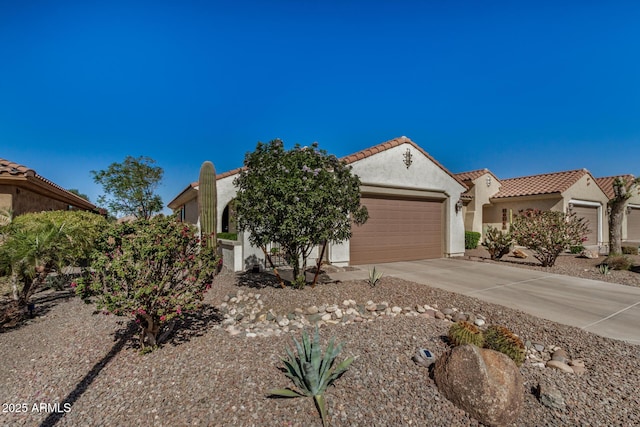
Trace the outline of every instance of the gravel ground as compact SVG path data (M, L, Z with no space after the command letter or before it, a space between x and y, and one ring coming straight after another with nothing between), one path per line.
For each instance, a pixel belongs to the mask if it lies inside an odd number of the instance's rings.
M280 313L316 304L341 304L344 299L353 299L362 304L369 300L402 306L424 304L484 315L489 323L505 324L524 339L564 348L571 358L584 359L587 372L579 376L525 363L520 369L525 381L525 403L517 426L627 426L640 424L640 346L633 346L467 297L397 279L386 277L374 288L361 281L321 284L313 289L296 290L273 287L252 288L232 273L221 274L207 296L202 314L191 317L166 345L149 355L139 355L125 319L95 313L93 306L59 292L45 295L49 300L38 305L38 316L22 326L0 334L0 400L3 404L0 425L119 426L133 425L164 426L208 425L215 426L321 426L312 399L268 399L267 390L292 385L278 369L280 357L299 331L266 338L228 335L221 324L217 310L226 295L239 291L260 293L265 305ZM337 360L357 356L350 370L325 393L332 426L398 426L402 425L473 426L480 424L441 396L427 370L412 363L411 357L419 347L429 348L438 356L448 349L444 336L450 325L449 321L403 316L383 317L371 322L323 326L320 331L324 343L332 336L346 345ZM542 405L533 391L541 382L556 387L565 398L567 408L555 411ZM38 411L42 404L60 404L60 411ZM27 412L14 412L24 404Z
M606 275L600 273L597 266L603 262L606 257L601 256L599 259L590 259L577 255L566 253L561 254L557 259L554 267L542 267L539 262L533 257L532 252L526 249L520 248L523 252L527 253L529 257L525 259L520 259L513 256L511 252L499 261L491 261L489 254L482 246L472 250L468 250L464 253L468 259L485 262L497 262L512 266L537 270L566 275L627 285L632 286L640 287L640 255L626 255L634 265L629 271L616 271L612 270Z

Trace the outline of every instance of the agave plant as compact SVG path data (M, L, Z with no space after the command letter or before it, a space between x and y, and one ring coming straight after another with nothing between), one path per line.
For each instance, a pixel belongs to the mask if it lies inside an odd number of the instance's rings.
M381 272L377 272L375 266L374 266L372 270L369 271L369 277L368 281L371 286L375 287L383 275L383 273Z
M350 357L334 367L335 360L342 348L342 343L334 347L334 338L331 338L323 357L317 326L312 342L307 333L303 331L301 344L294 337L294 343L297 353L297 357L288 347L286 350L288 358L281 359L284 364L284 374L292 380L298 390L289 388L279 389L269 390L270 396L291 398L300 397L313 397L324 427L328 425L326 405L324 394L328 386L345 373L355 358Z

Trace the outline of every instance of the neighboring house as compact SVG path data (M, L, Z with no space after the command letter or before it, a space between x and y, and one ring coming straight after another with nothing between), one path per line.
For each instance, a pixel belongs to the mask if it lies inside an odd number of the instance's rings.
M467 189L458 179L409 138L400 137L345 157L344 161L353 167L353 173L359 176L361 183L362 202L369 210L369 220L363 226L354 226L351 240L328 246L327 261L340 266L455 256L464 255L464 226L461 196ZM218 232L232 228L231 203L234 199L237 191L232 182L240 169L217 175ZM198 183L192 183L167 205L187 222L198 223L197 204ZM246 234L240 233L238 242L233 243L234 264L224 264L236 271L248 268L254 263L264 264L263 253L249 244Z
M59 210L79 210L96 211L96 206L84 199L66 190L58 185L39 175L31 168L0 158L0 208L12 210L14 216L32 212Z
M637 186L630 197L627 202L622 224L622 241L632 241L636 243L640 243L640 190ZM613 183L617 176L596 178L596 180L607 196L608 200L614 198L614 190ZM636 178L632 175L621 175L629 181L633 180Z
M476 198L467 207L465 222L467 230L480 231L477 224L482 223L482 231L489 225L508 231L515 215L530 209L572 212L585 219L590 230L584 246L598 246L603 252L607 252L609 240L606 213L608 197L592 175L585 169L575 170L498 180L490 171L484 170L461 173L456 176L470 186L468 193Z
M465 230L478 232L484 234L485 225L483 222L483 208L490 205L490 198L498 192L500 187L500 181L492 172L485 168L484 169L460 173L454 175L465 184L469 189L464 195L468 202L465 206L464 215Z

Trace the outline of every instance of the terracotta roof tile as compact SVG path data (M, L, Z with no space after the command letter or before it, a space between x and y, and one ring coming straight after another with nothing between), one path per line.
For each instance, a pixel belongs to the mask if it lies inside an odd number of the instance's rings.
M630 174L621 175L606 177L595 178L596 182L607 196L611 200L615 195L613 189L613 183L616 178L620 177L625 178L628 182L633 180L636 178Z
M462 172L454 174L457 178L465 182L468 181L472 181L488 173L497 181L500 182L500 181L488 168L481 169L472 171Z
M245 169L244 165L243 167L236 168L232 170L221 173L216 175L216 180L219 180L239 173L240 171ZM195 182L195 183L197 187L198 182Z
M18 175L25 174L30 171L35 174L35 171L24 166L8 160L0 158L0 175Z
M585 169L576 170L527 176L501 180L501 187L499 192L491 198L499 198L523 196L548 194L561 193L577 182L582 177L586 174L591 174Z

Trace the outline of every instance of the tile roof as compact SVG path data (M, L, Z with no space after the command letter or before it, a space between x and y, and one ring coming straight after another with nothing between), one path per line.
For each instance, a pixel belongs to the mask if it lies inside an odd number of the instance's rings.
M469 182L474 180L488 173L498 182L500 181L489 169L485 168L477 170L470 171L457 173L453 174L459 179L464 182Z
M25 179L34 178L38 181L65 193L65 196L77 201L80 206L90 207L92 209L97 208L92 203L77 195L72 193L51 181L36 173L36 171L23 165L10 161L6 159L0 158L0 177L7 177L11 176L20 177L24 177Z
M607 196L610 199L614 198L615 194L614 195L613 184L614 180L619 177L625 178L628 182L633 180L636 178L630 174L626 174L624 175L605 177L595 178L596 182Z
M466 189L469 187L461 180L453 174L419 146L406 136L401 136L366 149L350 155L346 156L341 159L348 164L361 160L387 150L401 145L406 143L411 145L429 159L440 168L459 183Z
M13 176L30 174L33 176L35 175L35 171L27 167L11 161L4 159L0 158L0 175L13 175Z
M501 180L501 186L499 192L492 196L492 199L499 198L547 194L562 193L574 184L585 175L590 173L585 169L576 170L527 176Z

